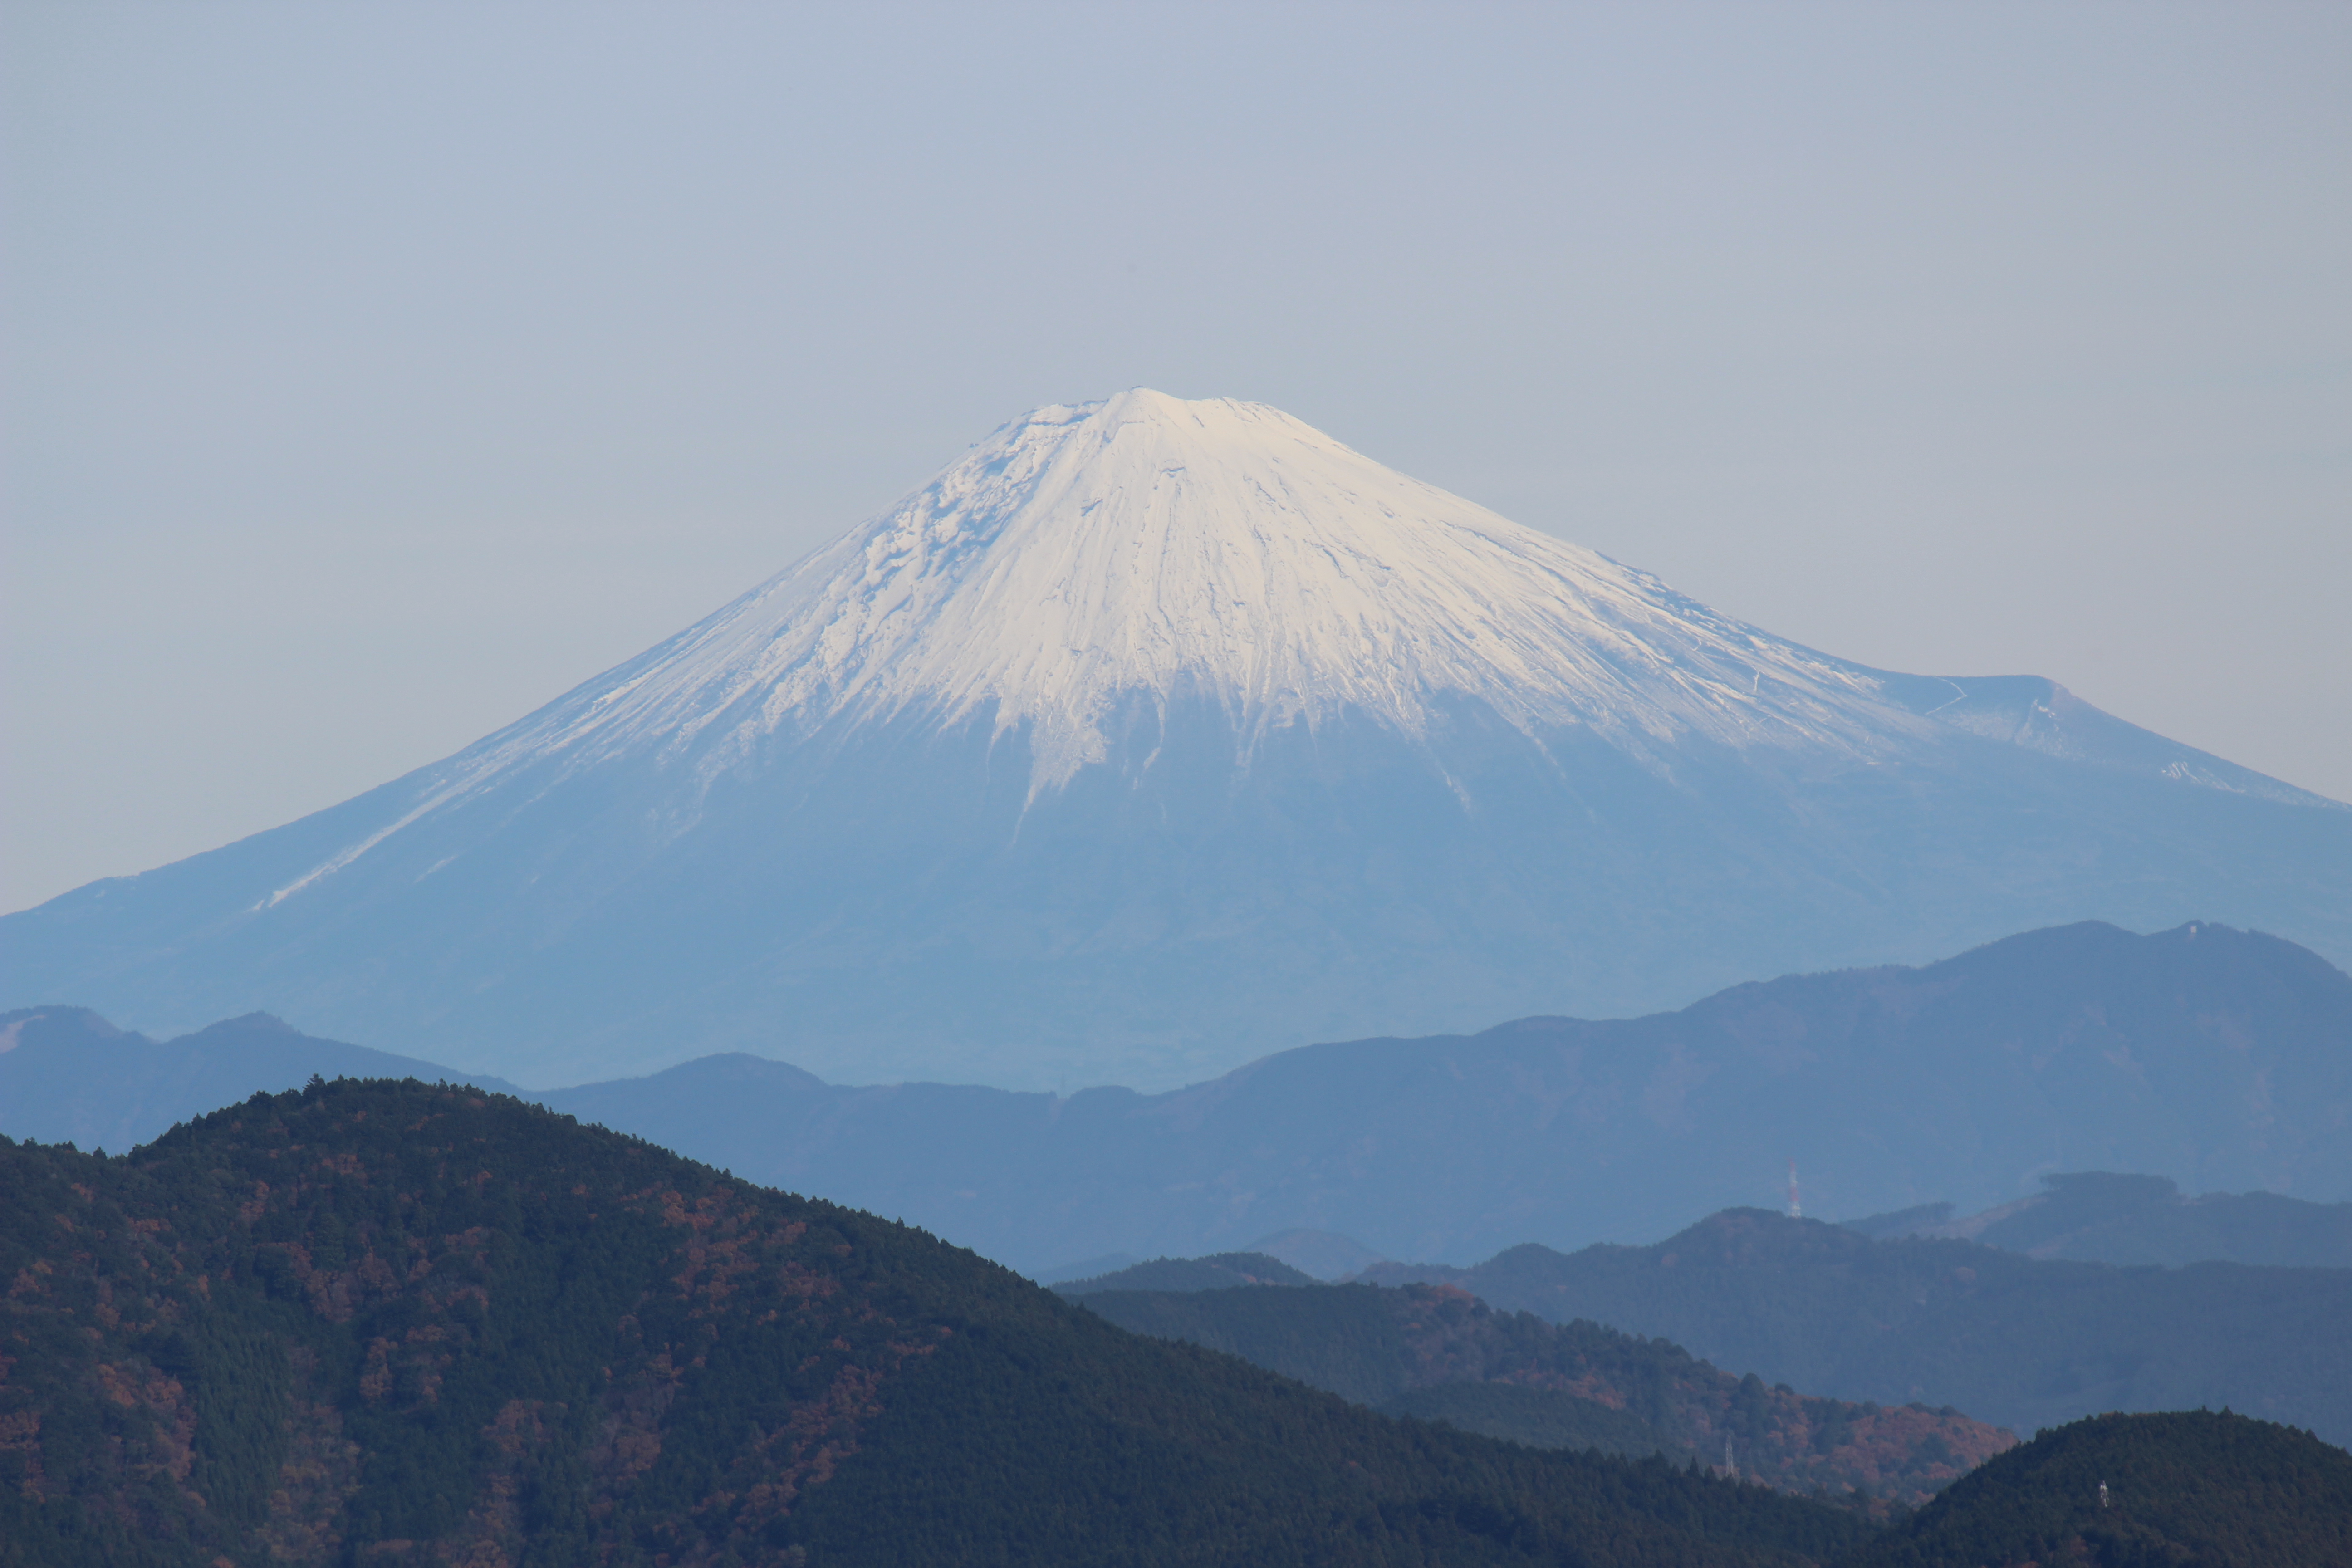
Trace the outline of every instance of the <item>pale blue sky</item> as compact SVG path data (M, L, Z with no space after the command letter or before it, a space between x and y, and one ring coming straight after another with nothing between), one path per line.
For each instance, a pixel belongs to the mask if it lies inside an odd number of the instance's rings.
M1131 385L1274 402L1391 465L1633 563L1732 613L1843 656L1913 671L2049 674L2122 716L2336 797L2352 796L2352 16L2344 5L1039 6L11 5L0 65L5 723L0 909L185 855L325 805L446 752L682 626L898 495L1010 416Z

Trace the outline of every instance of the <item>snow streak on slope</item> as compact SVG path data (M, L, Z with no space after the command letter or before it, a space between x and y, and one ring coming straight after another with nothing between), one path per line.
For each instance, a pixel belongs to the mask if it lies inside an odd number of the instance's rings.
M1044 407L1002 428L912 496L669 640L421 774L402 812L266 899L271 904L342 868L409 825L529 769L540 782L630 759L671 774L672 822L689 825L714 778L754 764L762 746L907 715L946 726L977 719L1027 742L1032 799L1108 757L1107 727L1129 704L1206 700L1225 711L1243 768L1269 728L1359 712L1419 741L1437 711L1460 699L1484 704L1542 745L1546 731L1581 727L1669 776L1677 742L1695 738L1737 748L1803 748L1864 763L1956 726L2002 726L2045 750L2078 744L2018 708L2005 680L1982 702L1956 684L1892 675L1821 655L1710 611L1651 577L1386 468L1277 409L1231 400L1183 401L1139 388L1094 405ZM2244 773L2135 730L2134 747ZM2263 793L2297 793L2246 773Z
M1227 400L1186 402L1139 389L1094 405L1043 408L999 431L917 494L670 641L488 743L500 752L696 751L703 769L724 767L765 735L807 731L838 714L877 718L919 708L951 722L986 710L999 731L1027 726L1038 788L1055 787L1106 753L1100 721L1122 700L1202 693L1225 707L1244 737L1352 706L1417 735L1442 693L1477 697L1523 726L1587 724L1632 750L1695 731L1731 744L1809 742L1866 752L1873 735L1915 723L1877 700L1868 674L1712 614L1651 578L1385 468L1276 409Z

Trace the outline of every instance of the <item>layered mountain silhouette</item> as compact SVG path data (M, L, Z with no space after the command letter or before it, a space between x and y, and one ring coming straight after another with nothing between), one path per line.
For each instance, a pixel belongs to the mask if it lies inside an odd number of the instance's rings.
M2352 1438L2352 1269L2201 1263L2177 1269L2037 1259L1966 1241L1917 1238L1874 1240L1832 1225L1735 1208L1648 1247L1595 1246L1567 1255L1535 1244L1510 1248L1469 1269L1381 1263L1365 1272L1370 1284L1453 1284L1496 1308L1563 1323L1590 1319L1637 1335L1663 1336L1722 1367L1740 1367L1821 1395L1887 1404L1949 1405L2022 1434L2102 1412L2229 1408L2311 1430L2338 1446Z
M1524 1019L1472 1036L1336 1042L1277 1054L1202 1085L1158 1096L1100 1089L1064 1098L951 1085L833 1087L786 1065L730 1056L646 1078L545 1093L545 1102L772 1182L910 1219L1017 1267L1039 1269L1109 1254L1186 1256L1256 1247L1270 1230L1300 1226L1341 1232L1391 1258L1468 1261L1519 1242L1651 1241L1725 1205L1779 1197L1794 1156L1813 1213L1860 1215L1937 1198L1980 1209L2040 1192L2043 1174L2086 1168L2152 1173L2203 1192L2260 1189L2336 1202L2352 1192L2352 978L2290 942L2206 924L2146 936L2090 924L2024 934L1927 966L1800 976L1733 988L1679 1012L1628 1020Z
M1799 1160L1808 1211L1836 1217L1920 1207L1889 1233L2042 1196L2046 1174L2087 1169L2144 1173L2139 1185L2259 1195L2135 1208L2147 1224L2188 1224L2158 1252L2116 1260L2334 1262L2342 1258L2340 1205L2352 1186L2352 978L2294 943L2206 923L2146 936L2094 924L2022 934L1931 965L1793 977L1734 988L1679 1012L1628 1020L1525 1019L1475 1035L1332 1043L1281 1053L1192 1089L1156 1095L1102 1089L1066 1097L964 1085L837 1086L784 1063L724 1054L640 1078L537 1093L544 1103L762 1181L905 1218L1045 1279L1100 1275L1150 1256L1257 1250L1328 1278L1385 1257L1465 1264L1518 1243L1650 1242L1723 1206L1780 1196L1789 1157ZM123 1149L250 1091L297 1087L311 1075L460 1077L450 1069L299 1036L272 1019L245 1018L164 1043L125 1035L85 1010L53 1008L0 1016L0 1131ZM2100 1219L2070 1201L2023 1205L1990 1239L2033 1248Z
M724 1049L788 1058L831 1078L1173 1087L1310 1039L1457 1030L1529 1013L1633 1014L1776 973L1924 960L2023 928L2095 918L2146 930L2200 918L2276 931L2344 962L2352 952L2352 810L2114 720L2042 678L1948 679L1889 673L1813 651L1708 610L1651 577L1388 469L1271 407L1139 392L1014 420L908 499L688 630L451 757L298 822L139 877L98 882L0 921L0 1008L71 999L143 1030L268 1011L336 1036L539 1085L649 1070Z
M2169 1177L2085 1171L2044 1176L2044 1192L1976 1215L1956 1218L1952 1203L1937 1203L1846 1222L1846 1227L1879 1238L1915 1237L1974 1240L2030 1256L2133 1265L2179 1266L2200 1261L2227 1261L2262 1265L2352 1268L2352 1203L2312 1203L2270 1192L2185 1195Z
M1138 1336L921 1233L835 1205L755 1188L631 1140L466 1088L345 1082L250 1100L115 1158L0 1140L0 1342L11 1352L0 1399L0 1556L31 1565L511 1562L1149 1563L1687 1563L1695 1568L2037 1562L2341 1562L2352 1461L2304 1433L2227 1415L2101 1418L1993 1457L1909 1521L1879 1531L1862 1515L1670 1464L1537 1447L1643 1447L1729 1436L1749 1473L1788 1487L1862 1475L1915 1496L2000 1442L1953 1411L1847 1405L1714 1371L1671 1344L1489 1312L1449 1289L1262 1288L1155 1300L1197 1311ZM1394 1422L1234 1358L1161 1337L1224 1338L1269 1362L1296 1359L1276 1318L1242 1319L1250 1307L1318 1310L1319 1374L1423 1419ZM1528 1446L1471 1435L1498 1426Z
M1155 1292L1197 1292L1253 1286L1308 1286L1319 1283L1312 1277L1261 1252L1245 1251L1193 1258L1159 1258L1130 1265L1113 1272L1055 1284L1055 1290L1068 1297L1105 1290Z
M513 1086L483 1075L462 1075L433 1063L310 1036L265 1013L226 1020L165 1042L123 1029L90 1009L53 1005L0 1013L0 1134L120 1152L153 1141L173 1126L260 1093L297 1089L311 1079L458 1079L492 1090L513 1091Z
M341 1083L251 1100L113 1159L0 1140L0 1561L25 1568L513 1564L1002 1565L1580 1563L1592 1567L1805 1568L1867 1542L1856 1515L1648 1461L1537 1452L1439 1427L1396 1423L1225 1356L1134 1335L936 1238L854 1211L746 1185L651 1147L500 1098L409 1082Z
M1786 1490L1844 1495L1859 1488L1915 1505L2017 1439L1948 1407L1869 1405L1811 1397L1698 1361L1680 1346L1584 1321L1551 1324L1530 1313L1498 1312L1456 1287L1413 1284L1399 1287L1299 1285L1290 1289L1248 1289L1229 1279L1213 1286L1155 1287L1134 1279L1063 1289L1109 1321L1136 1332L1205 1345L1373 1407L1544 1447L1599 1448L1637 1458L1655 1452L1685 1463L1696 1459Z

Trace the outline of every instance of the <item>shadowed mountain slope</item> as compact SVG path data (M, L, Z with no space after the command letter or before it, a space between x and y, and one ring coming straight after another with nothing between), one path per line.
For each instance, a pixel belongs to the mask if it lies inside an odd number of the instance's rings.
M2148 930L2199 919L2272 931L2352 962L2352 810L2133 727L2041 678L1904 676L1836 658L1715 613L1645 574L1393 472L1274 408L1134 391L1086 406L1043 408L998 430L913 495L688 629L456 754L304 819L141 876L97 882L0 921L0 1007L70 998L157 1032L263 1009L322 1031L546 1085L640 1073L724 1050L784 1057L832 1079L1178 1086L1311 1039L1451 1031L1531 1013L1633 1014L1791 970L1923 961L2023 928L2095 918Z
M1534 1245L1512 1248L1470 1270L1379 1264L1365 1278L1388 1284L1417 1279L1454 1284L1496 1306L1561 1321L1590 1318L1633 1333L1666 1337L1713 1362L1838 1398L1953 1405L2021 1433L2099 1412L2229 1407L2315 1431L2332 1442L2352 1438L2352 1270L2198 1264L2176 1270L2038 1259L1958 1240L1871 1240L1835 1226L1733 1209L1652 1247L1596 1246L1568 1256Z
M2027 1568L2037 1564L2092 1563L2129 1568L2325 1568L2352 1561L2352 1456L2294 1429L2231 1414L2104 1415L2047 1432L1968 1476L1859 1556L1855 1568Z
M1696 1465L1700 1458L1638 1415L1599 1400L1514 1382L1448 1382L1408 1389L1377 1405L1385 1415L1447 1424L1461 1430L1538 1448L1600 1452L1634 1458L1660 1455Z
M1414 1285L1391 1289L1357 1285L1266 1290L1230 1288L1182 1292L1108 1289L1081 1296L1087 1308L1134 1331L1204 1344L1377 1408L1436 1417L1538 1446L1575 1446L1738 1465L1739 1473L1785 1489L1851 1491L1916 1502L2016 1439L1954 1410L1870 1405L1811 1397L1706 1364L1665 1340L1645 1340L1583 1321L1554 1326L1529 1313L1498 1312L1454 1287ZM1564 1428L1565 1442L1542 1443L1546 1424Z
M1536 1453L1429 1426L1395 1423L1221 1354L1132 1336L971 1255L869 1215L751 1187L651 1147L506 1100L414 1084L343 1082L246 1102L114 1159L0 1142L0 1563L31 1564L612 1563L616 1568L729 1564L1389 1563L1788 1564L1858 1545L1864 1528L1832 1510L1651 1464Z

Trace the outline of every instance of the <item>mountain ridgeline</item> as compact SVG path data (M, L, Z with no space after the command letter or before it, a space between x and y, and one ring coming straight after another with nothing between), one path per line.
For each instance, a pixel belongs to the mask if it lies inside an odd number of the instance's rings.
M1798 976L1733 989L1675 1013L1627 1020L1526 1019L1468 1037L1356 1041L1290 1050L1192 1089L1156 1096L1103 1088L1065 1097L937 1083L844 1088L789 1065L740 1056L709 1058L644 1079L540 1092L533 1099L763 1182L903 1218L1042 1278L1085 1258L1227 1252L1296 1227L1360 1237L1377 1256L1464 1263L1520 1242L1651 1241L1717 1209L1779 1194L1789 1155L1800 1159L1811 1210L1855 1215L1920 1206L1908 1226L1949 1219L1939 1200L1985 1211L2032 1197L1990 1240L2049 1241L2032 1227L2083 1205L2050 1206L2041 1178L2069 1167L2145 1173L2203 1190L2270 1192L2141 1218L2176 1225L2170 1253L2118 1255L2118 1262L2231 1257L2241 1233L2248 1262L2336 1261L2346 1214L2305 1200L2352 1197L2352 978L2292 942L2202 923L2143 937L2095 924L2025 933L1926 967ZM297 1086L311 1072L463 1078L457 1071L296 1035L270 1018L243 1018L159 1045L78 1009L51 1007L0 1016L0 1132L124 1149L244 1093Z
M755 1187L631 1139L466 1087L349 1080L248 1100L118 1157L0 1141L0 1565L205 1568L352 1563L709 1565L1399 1563L1970 1568L1988 1563L2328 1563L2344 1561L2352 1458L2299 1431L2230 1415L2098 1417L1991 1457L1906 1518L1706 1475L1698 1465L1588 1451L1695 1418L1802 1471L1829 1455L1911 1458L1984 1429L1945 1412L1852 1409L1717 1373L1666 1345L1486 1310L1452 1288L1258 1287L1127 1296L1130 1304L1256 1303L1276 1316L1223 1324L1265 1350L1303 1331L1324 1345L1322 1366L1388 1388L1408 1368L1391 1418L1204 1346L1119 1330L1097 1312L1118 1291L1074 1303L902 1225ZM1580 1451L1478 1436L1481 1424Z
M1524 1019L1470 1036L1339 1042L1284 1052L1209 1082L1160 1096L1097 1089L1063 1098L949 1086L830 1087L780 1065L735 1058L680 1068L652 1079L546 1094L548 1103L772 1182L907 1218L1028 1270L1115 1252L1193 1256L1247 1247L1272 1230L1302 1226L1356 1237L1388 1257L1467 1262L1520 1242L1652 1241L1717 1209L1779 1194L1793 1155L1814 1211L1863 1215L1940 1198L1987 1208L2040 1191L2042 1173L2073 1168L2155 1173L2199 1191L2263 1189L2337 1201L2352 1192L2352 977L2291 942L2201 923L2143 937L2098 924L2032 931L1926 966L1797 976L1738 987L1675 1013L1625 1020Z
M2352 810L2133 727L2038 677L1915 677L1841 660L1710 611L1645 574L1394 472L1276 409L1139 391L1013 420L910 496L693 626L461 752L309 817L142 876L97 882L0 921L0 1009L71 1001L159 1032L264 1010L331 1034L537 1084L635 1075L727 1050L787 1058L826 1077L1176 1087L1308 1040L1448 1032L1528 1014L1632 1015L1777 973L1926 961L2020 930L2097 918L2143 931L2208 920L2268 931L2352 962Z
M1252 1289L1223 1281L1206 1289L1150 1289L1142 1268L1108 1280L1059 1289L1129 1331L1209 1346L1376 1408L1428 1418L1539 1447L1586 1448L1736 1466L1738 1473L1787 1490L1886 1498L1915 1504L2016 1440L1949 1407L1890 1406L1807 1397L1788 1387L1717 1369L1665 1340L1647 1340L1588 1321L1551 1324L1529 1313L1498 1312L1456 1287L1306 1284L1286 1289Z
M1839 1226L1754 1210L1730 1210L1650 1247L1595 1246L1567 1256L1533 1244L1509 1249L1470 1269L1383 1263L1363 1274L1371 1283L1452 1283L1500 1310L1529 1312L1554 1322L1592 1320L1637 1334L1664 1337L1715 1363L1839 1399L1952 1405L2021 1434L2102 1412L2231 1407L2345 1444L2352 1434L2352 1270L2201 1263L2177 1269L2037 1259L1956 1239L1873 1240Z
M1823 1561L1867 1542L1858 1516L1665 1464L1538 1452L1427 1424L1396 1423L1222 1354L1132 1335L972 1255L871 1215L759 1189L630 1139L470 1089L350 1080L248 1100L115 1158L0 1141L0 1564L18 1565L533 1564L1387 1563L1788 1564Z
M1072 1298L1103 1290L1173 1292L1192 1292L1246 1286L1307 1286L1319 1283L1315 1278L1272 1257L1257 1252L1240 1252L1193 1258L1159 1258L1133 1264L1109 1274L1055 1284L1056 1292Z
M522 1093L495 1077L462 1074L432 1063L302 1034L274 1016L257 1014L222 1021L177 1038L160 1042L124 1029L85 1007L48 1006L0 1013L0 1134L47 1142L72 1142L84 1149L127 1151L157 1139L173 1127L260 1093L299 1088L312 1077L456 1079L492 1091Z
M2324 1568L2352 1562L2352 1455L2290 1427L2224 1412L2191 1411L2156 1415L2099 1416L2041 1435L1974 1471L1861 1554L1856 1568L1983 1568L1987 1565L2084 1563L2130 1568Z
M1974 1215L1955 1219L1951 1203L1938 1203L1843 1223L1847 1228L1883 1239L1909 1236L1971 1240L2035 1258L2177 1267L2207 1260L2283 1267L2352 1268L2352 1203L2314 1204L2267 1192L2184 1195L2169 1177L2084 1171L2043 1176L2044 1192Z

